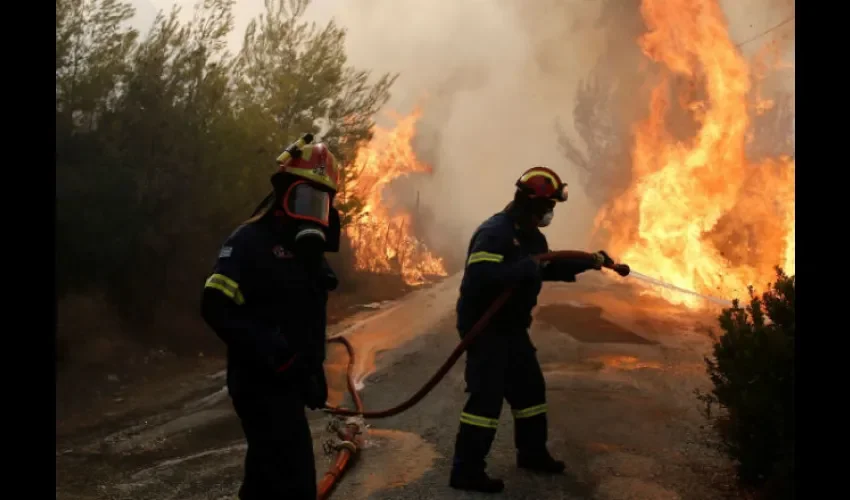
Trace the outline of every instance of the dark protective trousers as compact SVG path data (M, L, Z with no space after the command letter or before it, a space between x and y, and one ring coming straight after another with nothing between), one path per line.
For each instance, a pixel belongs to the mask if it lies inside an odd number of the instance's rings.
M512 409L514 420L514 439L517 452L524 454L535 454L545 451L547 439L547 425L544 377L536 356L536 351L526 331L508 336L488 336L486 333L476 340L467 352L467 361L465 373L468 399L461 415L455 449L454 466L466 470L483 469L497 429L503 399L507 400Z
M247 443L247 451L244 464L244 477L238 496L242 500L315 500L317 496L316 475L312 437L306 416L303 399L299 392L290 387L275 393L268 391L231 392L234 408L240 419Z

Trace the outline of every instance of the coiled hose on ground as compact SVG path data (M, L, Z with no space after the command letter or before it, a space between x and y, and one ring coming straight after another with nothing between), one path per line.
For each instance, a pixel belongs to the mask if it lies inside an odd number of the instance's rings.
M493 316L504 304L513 292L512 286L499 295L466 335L435 374L412 396L398 405L384 410L366 411L361 398L355 387L354 375L355 353L353 346L344 336L332 337L327 341L343 343L350 357L347 372L347 387L354 403L354 409L326 407L325 411L333 415L371 419L387 418L401 413L417 404L438 384L489 322ZM337 447L337 455L334 464L326 473L318 486L318 500L326 499L359 450L357 443L357 437L363 430L358 422L350 420L338 430L338 436L341 440ZM580 251L556 251L532 257L539 262L558 260L575 260L587 262L594 262L593 254ZM628 266L610 261L602 265L613 270L622 276L628 275L629 270Z

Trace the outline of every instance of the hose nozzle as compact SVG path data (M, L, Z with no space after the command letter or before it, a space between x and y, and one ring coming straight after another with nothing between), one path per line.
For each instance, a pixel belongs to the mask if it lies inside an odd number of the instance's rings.
M628 265L620 263L616 263L612 257L608 253L603 250L599 251L599 252L604 258L602 266L610 269L614 271L621 276L624 277L628 276L630 272L630 269Z
M624 264L616 264L612 266L611 265L610 269L614 270L616 273L623 277L629 276L630 272L630 268L628 265Z

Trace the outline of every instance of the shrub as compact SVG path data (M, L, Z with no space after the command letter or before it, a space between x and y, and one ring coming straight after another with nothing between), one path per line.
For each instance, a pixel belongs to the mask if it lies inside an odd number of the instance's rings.
M742 486L755 489L767 498L793 498L794 394L795 280L777 267L777 280L759 297L750 289L749 305L743 308L737 300L718 317L723 336L714 338L713 356L704 358L713 387L709 394L700 393L699 397L705 405L705 412L719 436L724 450L736 463L738 478Z

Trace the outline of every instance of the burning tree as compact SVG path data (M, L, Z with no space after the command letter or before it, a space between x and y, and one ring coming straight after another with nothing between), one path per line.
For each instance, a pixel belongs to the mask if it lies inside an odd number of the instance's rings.
M776 96L772 98L769 110L756 116L753 122L753 140L748 146L748 156L752 158L764 158L785 156L793 157L795 151L794 144L794 131L795 103L794 96L787 92L778 92Z
M611 251L636 268L683 288L726 297L743 296L751 284L762 289L771 278L774 264L779 263L792 274L794 270L794 160L787 156L749 158L746 149L752 131L753 75L748 64L729 37L726 22L717 0L643 0L640 8L649 31L638 39L644 54L658 65L659 77L650 97L649 115L634 126L631 153L631 182L627 189L606 203L596 217L596 228L604 233ZM699 308L698 300L661 291L669 300ZM694 132L683 137L681 116L687 116Z
M640 52L633 42L644 29L637 3L617 0L603 0L596 28L606 28L609 34L605 50L590 75L579 83L572 112L573 124L581 144L574 141L560 123L556 123L556 132L559 149L567 161L578 167L581 173L579 180L587 196L599 206L625 189L630 181L631 152L629 148L630 126L639 114L646 111L639 97L645 93L641 82L636 76L640 74Z
M625 142L627 135L618 125L611 105L613 90L611 84L604 83L602 79L597 76L581 82L576 97L573 115L576 131L584 144L584 151L569 137L560 124L555 124L560 149L565 158L580 169L582 174L580 181L588 197L596 202L601 203L610 198L612 194L628 186L629 176L627 167L629 163L629 152Z
M415 236L413 214L403 209L399 203L393 203L390 185L394 180L416 173L431 173L431 167L417 159L412 147L412 140L415 134L415 125L421 114L418 109L407 117L391 116L398 121L394 129L375 128L372 140L359 149L353 162L349 168L350 175L340 195L340 203L351 208L345 231L354 252L355 264L358 269L371 272L400 274L406 283L412 285L422 283L427 276L446 276L446 272L442 260L432 255L424 243Z
M794 95L785 88L782 77L789 75L775 70L793 69L782 61L781 52L783 45L780 40L773 40L762 47L753 58L751 69L756 86L755 91L750 94L750 106L753 111L751 132L747 146L748 158L760 159L794 155L794 129L795 107Z

